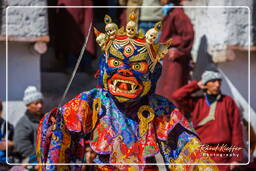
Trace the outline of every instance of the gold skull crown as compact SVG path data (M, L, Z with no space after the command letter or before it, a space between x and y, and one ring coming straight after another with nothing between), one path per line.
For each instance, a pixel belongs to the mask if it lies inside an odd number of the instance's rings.
M106 15L105 14L104 21L106 25L105 26L105 33L103 33L98 30L94 27L94 32L96 36L96 41L100 47L105 53L106 57L108 56L108 51L112 45L116 44L123 45L128 44L132 44L140 46L147 50L147 51L149 55L151 64L150 66L150 70L153 71L156 64L158 62L167 54L168 50L168 49L171 45L171 39L166 42L162 43L157 42L157 39L162 26L161 22L156 23L154 27L150 29L144 34L142 30L141 29L137 32L136 14L133 11L129 16L129 20L124 29L124 27L118 28L117 24L115 24L112 20L110 16Z

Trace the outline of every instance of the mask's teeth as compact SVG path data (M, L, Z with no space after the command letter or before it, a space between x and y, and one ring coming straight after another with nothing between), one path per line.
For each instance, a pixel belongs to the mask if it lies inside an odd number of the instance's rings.
M133 89L128 92L132 93L135 93L135 89Z
M136 85L135 84L131 84L132 91L134 91L136 87Z
M114 80L113 83L115 90L116 88L117 80Z

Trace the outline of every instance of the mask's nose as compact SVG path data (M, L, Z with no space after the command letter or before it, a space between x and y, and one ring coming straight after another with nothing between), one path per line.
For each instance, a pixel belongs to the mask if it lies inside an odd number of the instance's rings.
M133 74L130 70L126 69L121 69L117 72L123 76L132 76Z

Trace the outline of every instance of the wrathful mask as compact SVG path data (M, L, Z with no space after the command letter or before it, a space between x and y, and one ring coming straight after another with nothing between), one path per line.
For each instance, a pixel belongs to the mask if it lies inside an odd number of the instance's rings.
M110 34L107 32L106 34L102 33L95 28L94 30L98 44L104 52L101 57L100 66L100 86L108 91L120 103L138 100L142 97L153 92L155 88L158 77L159 78L161 71L161 66L159 63L160 59L167 53L166 49L170 46L170 41L162 44L155 42L155 37L153 40L150 36L145 36L142 31L133 30L131 37L131 32L126 32L130 27L129 23L135 23L136 17L134 12L129 15L130 20L126 29L122 28L118 29L115 28L115 32ZM159 22L148 31L151 32L145 35L149 35L153 32L157 37L161 27L161 23ZM104 19L107 26L115 25L107 14ZM137 26L133 27L137 29Z

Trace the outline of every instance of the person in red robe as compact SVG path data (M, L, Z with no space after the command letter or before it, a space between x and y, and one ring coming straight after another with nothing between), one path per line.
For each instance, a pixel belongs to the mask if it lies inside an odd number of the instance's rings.
M221 76L219 72L213 71L205 71L202 76L202 80L198 82L197 81L193 81L182 87L174 92L172 98L179 108L186 111L191 112L191 115L194 129L198 133L203 145L202 150L209 154L216 163L236 163L243 162L243 144L242 121L240 117L239 109L232 98L229 96L222 94L220 90L221 86ZM228 170L234 168L235 166L223 165L225 166L219 166L219 170ZM191 95L201 89L205 92L203 96L197 96Z
M157 84L156 93L167 98L172 101L171 94L176 90L182 86L186 84L190 77L190 69L191 71L190 63L192 59L191 50L193 45L194 35L193 25L192 25L190 20L182 8L172 8L172 6L180 6L180 4L173 1L175 0L168 0L160 4L166 5L166 3L169 8L163 8L166 15L163 19L162 24L163 24L162 31L160 38L160 42L165 42L170 39L172 39L172 48L169 49L169 53L163 58L162 74ZM165 10L168 9L169 11Z
M93 8L76 8L69 7L65 8L56 8L55 14L56 16L56 23L53 23L56 25L55 32L56 36L55 38L56 46L56 50L57 56L62 57L60 58L65 58L67 66L66 70L68 73L72 71L75 65L83 45L85 38L88 33L90 24L93 22ZM85 51L84 56L81 62L81 69L89 73L93 73L91 66L91 61L96 55L95 38L92 29L89 33L88 43L87 43ZM57 0L57 6L93 6L93 1L89 0L78 0L74 1L70 0Z

